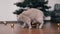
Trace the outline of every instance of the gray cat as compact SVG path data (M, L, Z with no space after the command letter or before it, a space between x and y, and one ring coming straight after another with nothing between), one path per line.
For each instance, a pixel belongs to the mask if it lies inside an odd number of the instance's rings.
M24 23L22 27L25 27L26 24L28 24L30 30L32 28L31 23L31 21L37 22L39 22L40 23L39 28L42 28L44 21L44 16L43 12L35 8L31 8L29 9L26 11L25 11L18 15L18 19L19 21L23 21ZM32 22L32 23L33 23L34 22Z

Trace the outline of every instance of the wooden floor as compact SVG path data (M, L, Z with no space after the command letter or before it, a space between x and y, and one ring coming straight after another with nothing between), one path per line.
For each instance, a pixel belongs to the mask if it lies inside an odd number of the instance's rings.
M49 22L45 23L43 29L38 29L34 28L30 29L26 28L21 28L19 23L14 23L14 27L10 25L12 24L11 23L5 24L0 24L0 34L60 34L60 27L58 27L56 23L52 23Z

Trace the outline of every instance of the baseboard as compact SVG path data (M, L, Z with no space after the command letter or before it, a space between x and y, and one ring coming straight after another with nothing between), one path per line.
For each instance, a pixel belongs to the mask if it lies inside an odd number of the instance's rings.
M6 21L6 23L19 23L16 21ZM0 21L0 23L3 23L5 21Z
M16 21L6 21L6 23L19 23ZM46 22L50 22L50 20L43 20ZM5 21L0 21L0 23L3 23Z

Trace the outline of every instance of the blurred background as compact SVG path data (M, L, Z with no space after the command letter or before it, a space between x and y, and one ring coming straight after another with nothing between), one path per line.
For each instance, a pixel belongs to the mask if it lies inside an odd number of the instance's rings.
M13 12L17 9L19 9L19 6L18 8L15 4L14 6L14 3L19 2L23 2L25 0L0 0L0 21L17 21L17 15L13 14ZM56 4L60 4L60 0L47 0L49 1L47 5L52 7L48 10L51 12L55 10L54 7ZM46 17L46 20L49 20L52 18L50 17ZM47 18L48 18L49 19L47 19Z

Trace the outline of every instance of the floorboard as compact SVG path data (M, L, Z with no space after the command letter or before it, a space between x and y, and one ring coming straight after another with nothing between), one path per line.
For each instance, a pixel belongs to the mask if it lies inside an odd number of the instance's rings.
M31 29L25 28L21 28L19 23L14 23L3 24L5 23L0 24L0 34L60 34L60 25L58 28L57 23L46 22L43 27L42 29L33 28ZM12 24L14 25L12 26L11 24Z

